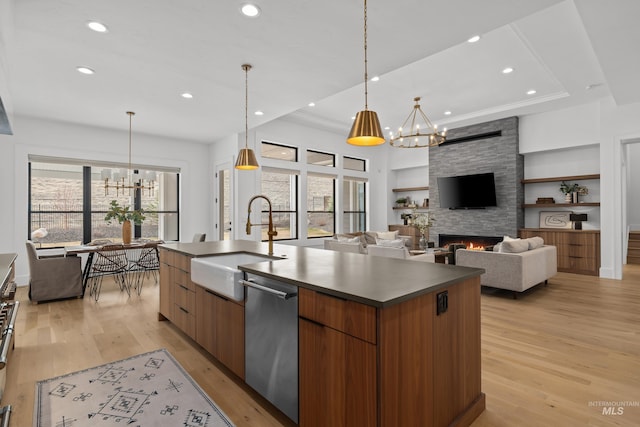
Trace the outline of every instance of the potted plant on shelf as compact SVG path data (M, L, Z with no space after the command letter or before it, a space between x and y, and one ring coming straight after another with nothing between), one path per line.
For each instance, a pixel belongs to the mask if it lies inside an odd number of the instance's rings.
M144 210L131 210L129 206L120 206L117 200L111 200L109 208L105 217L105 221L109 224L111 224L112 220L117 220L122 226L122 239L124 244L128 244L131 243L131 237L132 233L131 224L132 222L139 226L145 219Z
M429 211L418 213L415 209L412 215L413 223L419 230L421 236L419 242L419 247L424 250L428 247L427 237L429 229L433 224L435 220L431 215Z
M401 197L403 198L398 198L396 201L396 206L399 207L403 207L405 206L407 202L407 198L405 197Z
M588 194L588 188L585 186L581 186L576 183L572 184L568 184L563 180L560 187L560 191L565 195L565 203L578 203L578 195L584 195Z

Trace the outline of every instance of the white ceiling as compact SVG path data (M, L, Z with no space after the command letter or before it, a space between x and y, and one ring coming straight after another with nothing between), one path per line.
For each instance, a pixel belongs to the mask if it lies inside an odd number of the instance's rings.
M4 63L8 92L0 95L9 113L124 130L128 128L127 110L135 111L134 131L207 143L244 130L244 62L254 65L249 74L249 109L264 111L264 116L249 115L250 128L280 117L348 134L353 115L364 107L363 63L363 0L256 0L263 13L257 18L245 18L238 10L245 0L102 0L0 0L0 11L11 13L2 19L0 62ZM421 95L423 111L439 126L453 127L492 119L579 104L611 96L619 105L640 102L640 25L640 1L634 0L369 0L369 75L380 75L380 82L369 82L369 109L377 111L383 126L399 127L412 109L413 98ZM85 23L95 19L109 26L106 35L90 31ZM88 77L75 70L81 64L97 71ZM475 33L483 37L474 45L465 41ZM516 70L507 76L500 71L508 65ZM193 100L182 99L182 92L193 92ZM525 93L535 88L535 96Z

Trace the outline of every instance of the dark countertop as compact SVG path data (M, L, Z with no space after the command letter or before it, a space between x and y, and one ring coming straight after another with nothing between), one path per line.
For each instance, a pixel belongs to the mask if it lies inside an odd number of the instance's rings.
M15 253L2 253L0 256L0 285L3 285L10 275L12 271L12 265L18 255Z
M331 251L327 250L275 244L274 255L285 259L243 265L238 268L246 272L256 274L313 290L377 307L382 307L405 301L427 293L431 293L447 286L483 274L483 269L405 260ZM219 255L224 253L245 252L267 255L268 244L242 240L194 243L166 243L159 247L197 257Z

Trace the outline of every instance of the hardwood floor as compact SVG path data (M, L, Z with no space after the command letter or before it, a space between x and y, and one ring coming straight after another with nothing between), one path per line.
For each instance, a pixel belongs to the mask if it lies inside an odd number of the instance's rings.
M515 300L506 292L484 290L482 298L482 388L487 400L487 410L474 422L473 427L506 426L640 426L640 266L625 266L623 282L562 273L550 280L547 287L539 286ZM198 346L169 323L157 320L158 286L147 280L140 297L128 298L111 284L105 284L98 304L89 298L34 305L27 300L26 288L19 288L17 298L22 301L16 327L16 347L9 359L6 390L1 402L13 405L12 426L28 426L32 424L35 381L97 365L159 348L167 348L237 426L278 426L291 424L259 396L239 381ZM614 402L627 403L620 415L604 415L600 401Z

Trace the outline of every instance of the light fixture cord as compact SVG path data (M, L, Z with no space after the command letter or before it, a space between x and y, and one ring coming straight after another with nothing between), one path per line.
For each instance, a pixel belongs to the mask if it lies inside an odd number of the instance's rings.
M132 154L132 117L135 113L130 111L126 113L129 115L130 124L129 122L129 160L128 177L128 181L130 185L132 182L132 164L131 160Z
M365 95L365 110L368 110L368 70L367 47L367 0L364 0L364 67L364 73Z
M250 68L250 66L246 64L243 67L245 71L245 149L248 149L248 72Z

